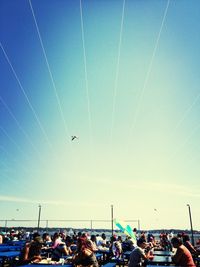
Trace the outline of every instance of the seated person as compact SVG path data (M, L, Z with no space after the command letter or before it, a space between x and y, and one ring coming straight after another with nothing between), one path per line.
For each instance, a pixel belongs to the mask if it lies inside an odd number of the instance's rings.
M43 257L45 257L49 258L49 254L50 256L52 251L51 245L52 246L51 236L47 233L43 233L42 237L43 241L42 253Z
M70 252L66 245L62 240L59 234L57 233L55 233L53 237L52 255L51 257L53 261L59 261L63 254L64 255L69 255L70 253Z
M148 234L147 242L151 245L152 248L156 246L155 236L154 238L153 234Z
M53 242L52 247L53 249L57 247L60 243L63 243L59 233L55 232L57 233L54 233L52 240L52 244Z
M200 246L200 237L196 242L196 246Z
M112 238L112 249L111 247L113 255L114 256L117 258L120 258L122 254L123 250L122 252L122 244L120 240L118 240L114 235Z
M175 264L179 266L190 267L195 267L196 265L194 263L192 256L190 252L182 243L181 239L177 237L173 237L171 240L173 247L177 249L175 254L176 255L172 256L172 260Z
M43 241L41 237L40 236L36 236L30 243L27 243L22 251L19 262L21 263L19 264L27 264L31 262L40 262L42 259L41 255L41 251L43 243Z
M93 246L90 240L86 237L88 236L82 235L82 237L78 238L77 243L77 249L73 259L73 262L75 266L79 265L86 266L94 267L98 267L98 263L94 252L93 250Z
M196 249L198 255L200 255L200 239L198 239L196 243L195 249Z
M145 249L147 246L146 240L142 238L140 238L137 242L137 247L133 249L133 250L130 255L130 259L129 262L128 267L137 267L142 266L143 261L148 259L149 257L149 252L147 253L145 253Z
M70 256L71 255L73 254L72 247L74 247L75 244L73 244L73 240L70 236L66 236L65 241L66 246Z
M131 237L129 236L128 235L123 243L122 241L122 247L124 252L127 251L132 251L135 247L134 243Z
M92 249L94 252L98 251L97 243L96 236L95 235L91 235L90 241L91 243Z
M102 233L101 238L100 237L97 243L98 250L103 251L109 252L108 251L110 250L109 247L108 241L107 241L105 233Z
M172 249L171 246L171 242L170 244L168 233L162 233L160 240L161 245L164 250L171 250Z
M183 245L189 250L191 254L195 256L196 255L198 254L197 251L191 243L190 240L189 235L185 234L184 233L182 240L183 238Z
M51 237L48 233L43 233L42 238L43 238L44 246L49 247L50 246L52 242Z

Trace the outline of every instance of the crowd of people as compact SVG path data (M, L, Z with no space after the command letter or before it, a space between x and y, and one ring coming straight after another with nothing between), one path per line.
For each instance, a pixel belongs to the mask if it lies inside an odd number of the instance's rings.
M122 259L125 251L131 251L129 261L127 262L129 267L138 267L144 265L152 256L152 251L156 249L174 251L172 258L173 264L180 266L187 266L194 267L195 265L194 258L200 256L200 242L193 246L190 241L189 235L182 233L175 236L171 233L161 233L159 238L155 238L153 234L144 232L137 233L137 229L134 229L136 239L134 239L129 236L125 237L114 235L109 238L106 237L105 233L101 234L91 235L91 237L88 233L74 232L71 236L63 232L57 232L52 235L48 233L44 233L41 235L37 232L32 234L28 233L24 234L13 230L5 235L0 234L0 243L6 243L12 240L26 240L22 249L21 254L17 263L18 265L22 265L35 262L36 264L46 257L52 261L58 262L64 256L69 256L72 263L76 266L89 266L98 267L99 264L96 257L96 252L104 253L104 263L110 261L113 257L116 259Z
M193 246L190 241L189 235L185 234L186 233L181 233L176 236L173 235L173 233L167 234L169 233L160 233L159 240L155 240L155 236L149 234L147 238L143 232L140 237L137 241L137 245L132 251L130 255L129 267L137 267L142 266L142 263L148 262L149 259L152 259L153 255L153 249L156 249L172 251L174 252L171 257L172 261L176 266L191 267L196 267L195 260L200 254L200 249L198 241L196 247Z

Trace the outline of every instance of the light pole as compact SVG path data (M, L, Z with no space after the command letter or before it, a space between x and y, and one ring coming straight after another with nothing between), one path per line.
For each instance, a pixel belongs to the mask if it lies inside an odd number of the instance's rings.
M194 247L194 237L193 232L192 219L190 206L191 205L187 204L189 212L190 224L191 228L191 232L192 244Z
M5 233L7 230L7 220L5 220Z
M111 205L111 225L112 237L113 235L113 205Z
M48 220L46 220L46 231L48 231Z
M93 227L93 222L94 221L90 220L90 227L92 233Z
M38 207L39 207L38 221L38 225L37 228L39 232L40 222L41 210L41 206L40 203Z
M140 220L138 218L138 229L140 232Z

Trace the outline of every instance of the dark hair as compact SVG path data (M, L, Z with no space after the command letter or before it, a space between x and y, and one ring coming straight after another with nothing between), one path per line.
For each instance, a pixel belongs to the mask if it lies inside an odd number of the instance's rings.
M91 240L96 242L96 236L95 235L91 235L90 240L91 238Z
M185 235L187 234L183 235L183 242L190 241L189 235Z
M86 233L82 233L81 237L84 238L88 237L87 236Z
M37 246L42 246L43 242L43 240L41 236L36 236L38 237L35 237L34 241Z
M45 232L44 234L43 232L42 238L45 239L48 235L49 237L49 234Z
M55 241L58 237L59 239L59 235L60 236L58 232L55 232L53 236L53 241Z
M67 236L65 240L65 242L67 246L71 246L73 242L73 239L69 236Z
M171 243L174 244L182 245L182 240L181 239L177 237L173 237L171 240Z
M33 235L33 239L34 241L36 237L40 237L40 234L38 232L34 232Z
M111 242L113 242L117 240L116 236L111 236L110 239Z
M139 246L144 243L146 243L146 240L144 238L140 238L139 240L138 238L137 245Z
M106 240L106 236L105 233L102 233L101 237L104 239L105 238Z

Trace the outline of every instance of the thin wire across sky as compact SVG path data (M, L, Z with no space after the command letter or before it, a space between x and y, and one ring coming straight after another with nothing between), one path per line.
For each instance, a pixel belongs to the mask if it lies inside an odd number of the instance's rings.
M0 145L1 157L0 161L1 179L5 181L5 186L1 190L6 188L6 176L10 177L10 184L14 178L21 183L28 184L32 179L39 189L46 188L44 203L50 205L66 203L68 199L72 200L68 205L74 205L73 201L77 200L75 206L84 207L83 200L90 205L90 196L94 200L90 212L97 212L94 207L105 206L111 199L119 205L119 212L129 213L128 203L132 201L132 191L136 195L145 187L146 202L161 211L161 205L155 205L157 196L151 196L148 190L151 184L160 183L155 195L160 194L161 182L170 180L177 185L184 183L184 198L192 190L185 175L187 166L183 163L187 152L194 155L198 160L198 134L199 130L198 113L199 94L197 79L189 90L182 81L183 73L187 73L187 67L177 62L181 55L183 63L190 63L194 71L191 80L196 78L198 62L193 65L191 55L193 46L198 51L196 44L191 40L188 51L178 53L184 33L182 26L184 19L185 6L178 1L153 1L153 8L149 1L90 1L86 0L52 1L48 3L37 1L27 0L26 5L22 3L24 14L19 7L1 37L0 48L0 66L5 74L2 79L4 85L0 95L0 105L2 112L0 124L1 143ZM8 25L8 16L16 7L14 1L10 7L5 9L4 25ZM199 170L196 164L196 172L188 168L187 171L197 179ZM197 18L189 22L198 29ZM51 202L48 194L55 191L56 193ZM192 7L188 5L192 14L199 18ZM8 42L16 37L15 46ZM71 141L71 135L76 135L80 137ZM24 21L20 24L18 17L22 17ZM170 82L170 70L174 80ZM171 72L172 64L177 66ZM30 195L30 203L35 203ZM193 30L186 25L187 31ZM66 88L59 88L61 83ZM173 185L169 188L180 188ZM68 154L68 144L71 149ZM134 212L140 213L140 208ZM85 210L80 208L79 213ZM76 134L71 130L76 129ZM38 193L37 198L42 197ZM174 193L170 190L169 195ZM156 67L160 68L157 72Z

